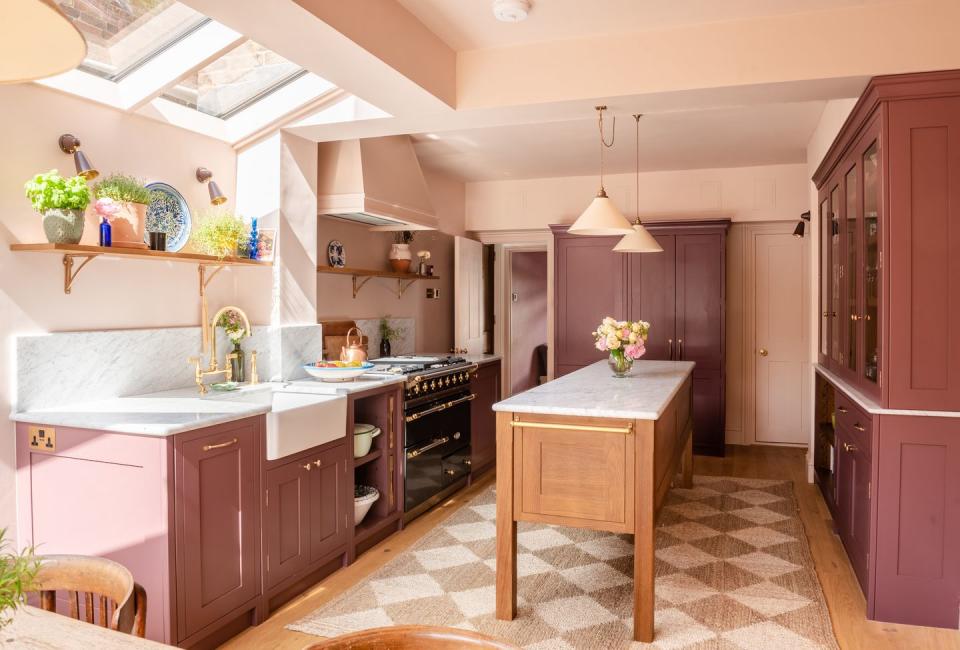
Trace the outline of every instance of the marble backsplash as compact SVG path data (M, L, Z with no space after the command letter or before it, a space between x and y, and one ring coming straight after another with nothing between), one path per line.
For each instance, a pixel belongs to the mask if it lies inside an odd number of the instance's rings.
M79 402L174 389L194 385L194 369L186 359L200 353L201 335L199 326L176 328L70 332L18 337L16 343L16 364L17 392L15 410L22 411L55 406L67 402ZM253 327L252 336L243 342L249 372L250 351L258 351L258 373L261 381L298 379L306 376L301 366L306 361L320 358L322 351L321 325ZM231 346L222 331L218 331L217 350L221 361Z
M391 328L399 331L399 335L391 341L391 355L412 354L416 352L415 346L416 338L416 320L412 318L387 318L388 322ZM381 340L379 328L380 319L356 319L357 325L368 338L368 349L370 358L375 358L379 356L379 348Z

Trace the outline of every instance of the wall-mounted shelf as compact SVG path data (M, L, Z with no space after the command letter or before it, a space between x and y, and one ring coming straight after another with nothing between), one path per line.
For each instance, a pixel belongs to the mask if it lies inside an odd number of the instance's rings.
M230 257L219 259L214 256L192 253L179 253L141 249L70 244L38 243L40 244L14 244L10 246L10 251L23 252L54 253L63 255L64 275L64 294L70 294L74 280L85 265L96 257L132 258L144 260L181 262L198 264L201 277L201 293L214 274L225 266L251 266L270 267L272 262ZM206 267L215 267L212 273L204 277ZM74 269L74 264L77 259L82 260Z
M317 266L318 273L352 276L353 284L353 297L356 298L361 288L372 278L385 278L397 280L397 295L399 299L414 282L419 280L430 281L440 280L438 276L427 276L411 273L403 273L391 271L375 270L347 267Z

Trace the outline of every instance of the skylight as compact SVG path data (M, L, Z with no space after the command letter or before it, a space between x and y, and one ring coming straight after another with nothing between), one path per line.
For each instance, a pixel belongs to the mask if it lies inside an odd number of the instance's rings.
M60 7L84 35L88 45L88 54L80 69L112 81L118 81L170 46L210 21L208 17L174 0L57 0Z
M225 119L307 73L304 69L251 40L250 39L201 69L183 78L162 96L167 99L215 117Z

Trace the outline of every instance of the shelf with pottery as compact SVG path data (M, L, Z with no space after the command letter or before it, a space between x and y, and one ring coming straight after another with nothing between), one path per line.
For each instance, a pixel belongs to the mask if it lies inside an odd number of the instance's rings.
M352 276L353 282L353 297L356 298L361 288L372 278L378 278L397 279L397 295L399 299L414 282L419 280L432 281L440 280L439 276L427 276L414 273L367 269L348 267L317 266L317 272L331 274Z
M227 257L221 259L215 256L193 253L159 251L143 248L106 247L78 244L46 243L12 244L9 250L17 252L55 253L63 255L64 275L64 293L70 295L73 283L82 268L91 260L96 257L132 258L146 260L197 263L201 276L201 282L204 287L218 270L226 266L250 266L271 267L273 262L243 258ZM75 259L82 259L79 265L74 268ZM214 269L209 275L205 272L208 266Z

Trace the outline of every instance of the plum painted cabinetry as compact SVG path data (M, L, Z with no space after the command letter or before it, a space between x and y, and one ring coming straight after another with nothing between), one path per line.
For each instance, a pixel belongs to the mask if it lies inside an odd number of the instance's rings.
M815 475L867 599L867 616L884 621L957 628L960 608L960 363L960 177L960 70L873 78L813 177L819 191L820 321L814 456Z
M496 415L492 408L493 404L500 400L501 364L498 360L480 364L476 372L471 379L471 391L476 397L471 404L471 474L475 476L493 467L495 463L496 451Z

